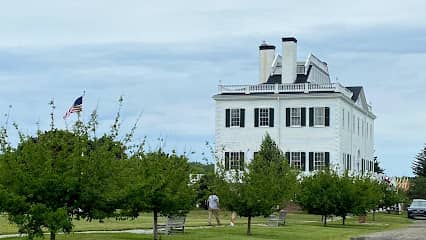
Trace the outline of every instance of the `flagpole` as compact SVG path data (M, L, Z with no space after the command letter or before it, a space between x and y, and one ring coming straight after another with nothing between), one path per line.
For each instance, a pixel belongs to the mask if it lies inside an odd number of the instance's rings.
M84 100L85 96L85 90L83 90L82 99L82 108L81 112L82 116L82 124L84 121L84 110L83 105L84 107L83 101L86 101ZM79 111L79 115L80 117L80 113Z

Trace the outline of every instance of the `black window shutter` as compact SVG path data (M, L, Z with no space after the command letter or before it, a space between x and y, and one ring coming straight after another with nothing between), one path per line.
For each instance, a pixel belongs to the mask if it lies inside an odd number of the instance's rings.
M289 127L290 125L290 108L286 108L286 127Z
M301 126L306 126L306 108L301 108Z
M226 121L225 125L226 127L230 127L230 109L226 109Z
M269 127L274 127L274 108L269 108Z
M314 168L313 163L314 162L313 159L313 152L309 152L309 171L313 171Z
M240 152L240 170L243 171L244 169L244 152Z
M290 152L286 152L285 155L285 156L287 160L288 165L290 166Z
M305 152L301 152L301 169L302 171L306 171L306 156Z
M225 152L225 170L229 170L229 152Z
M240 109L240 127L245 127L245 109Z
M309 108L309 125L310 127L314 126L314 108Z
M330 164L330 156L329 152L325 152L325 164L326 168L328 168Z
M259 110L260 109L256 108L254 110L254 127L259 127Z
M325 107L325 126L330 126L330 111L329 107Z
M255 159L258 153L259 152L254 152L253 155L253 159Z

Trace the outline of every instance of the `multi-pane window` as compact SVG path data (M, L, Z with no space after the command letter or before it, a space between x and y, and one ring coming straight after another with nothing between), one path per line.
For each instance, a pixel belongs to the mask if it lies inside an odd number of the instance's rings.
M244 168L244 152L225 152L225 170L243 170Z
M301 126L301 108L291 108L291 113L290 120L291 118L290 125L293 126Z
M240 152L230 152L229 159L229 167L230 169L234 169L239 170L240 168Z
M302 167L301 152L291 152L291 166L298 169L301 169Z
M314 154L314 158L313 165L314 163L313 169L316 170L320 170L324 168L325 166L325 153L323 152L315 152Z
M231 118L231 127L240 127L240 123L241 119L240 113L241 113L240 109L232 109L230 110Z
M259 108L259 126L269 126L269 109L267 108Z
M234 127L232 128L239 127L243 128L245 125L245 109L241 108L242 109L236 108L231 109L227 108L229 109L225 109L225 127L229 128L230 127Z
M324 126L325 124L325 108L323 107L316 107L318 108L314 108L314 126Z

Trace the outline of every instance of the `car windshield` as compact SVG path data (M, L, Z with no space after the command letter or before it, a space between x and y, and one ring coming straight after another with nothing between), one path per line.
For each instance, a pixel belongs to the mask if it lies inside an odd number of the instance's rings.
M426 207L426 200L421 200L423 201L413 201L410 207Z

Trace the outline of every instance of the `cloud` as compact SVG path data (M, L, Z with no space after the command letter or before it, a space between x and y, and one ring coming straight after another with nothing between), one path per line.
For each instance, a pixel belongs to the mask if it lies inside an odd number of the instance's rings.
M362 85L378 117L376 121L376 152L384 166L391 175L410 175L409 163L424 142L425 120L424 108L426 83L422 71L426 56L426 16L423 12L426 7L425 1L369 1L365 0L353 2L328 0L315 3L311 1L217 1L203 2L192 0L183 3L172 1L86 1L80 0L69 2L46 0L31 2L17 0L2 3L0 29L0 96L0 113L5 113L12 103L11 120L15 121L28 133L35 132L37 120L43 129L49 126L49 100L54 99L57 107L55 111L58 127L64 127L65 123L61 118L74 99L85 91L85 120L91 110L98 107L102 130L107 131L117 111L117 99L122 94L125 98L123 109L123 129L127 131L142 111L141 123L137 136L138 140L147 135L155 148L157 138L166 138L167 145L180 151L195 150L200 153L205 149L204 142L214 140L214 102L210 97L216 93L218 81L227 84L247 84L258 83L257 46L264 39L275 45L280 53L281 36L295 35L298 39L299 56L301 60L311 52L328 62L333 78L346 85ZM198 160L202 155L193 155Z

